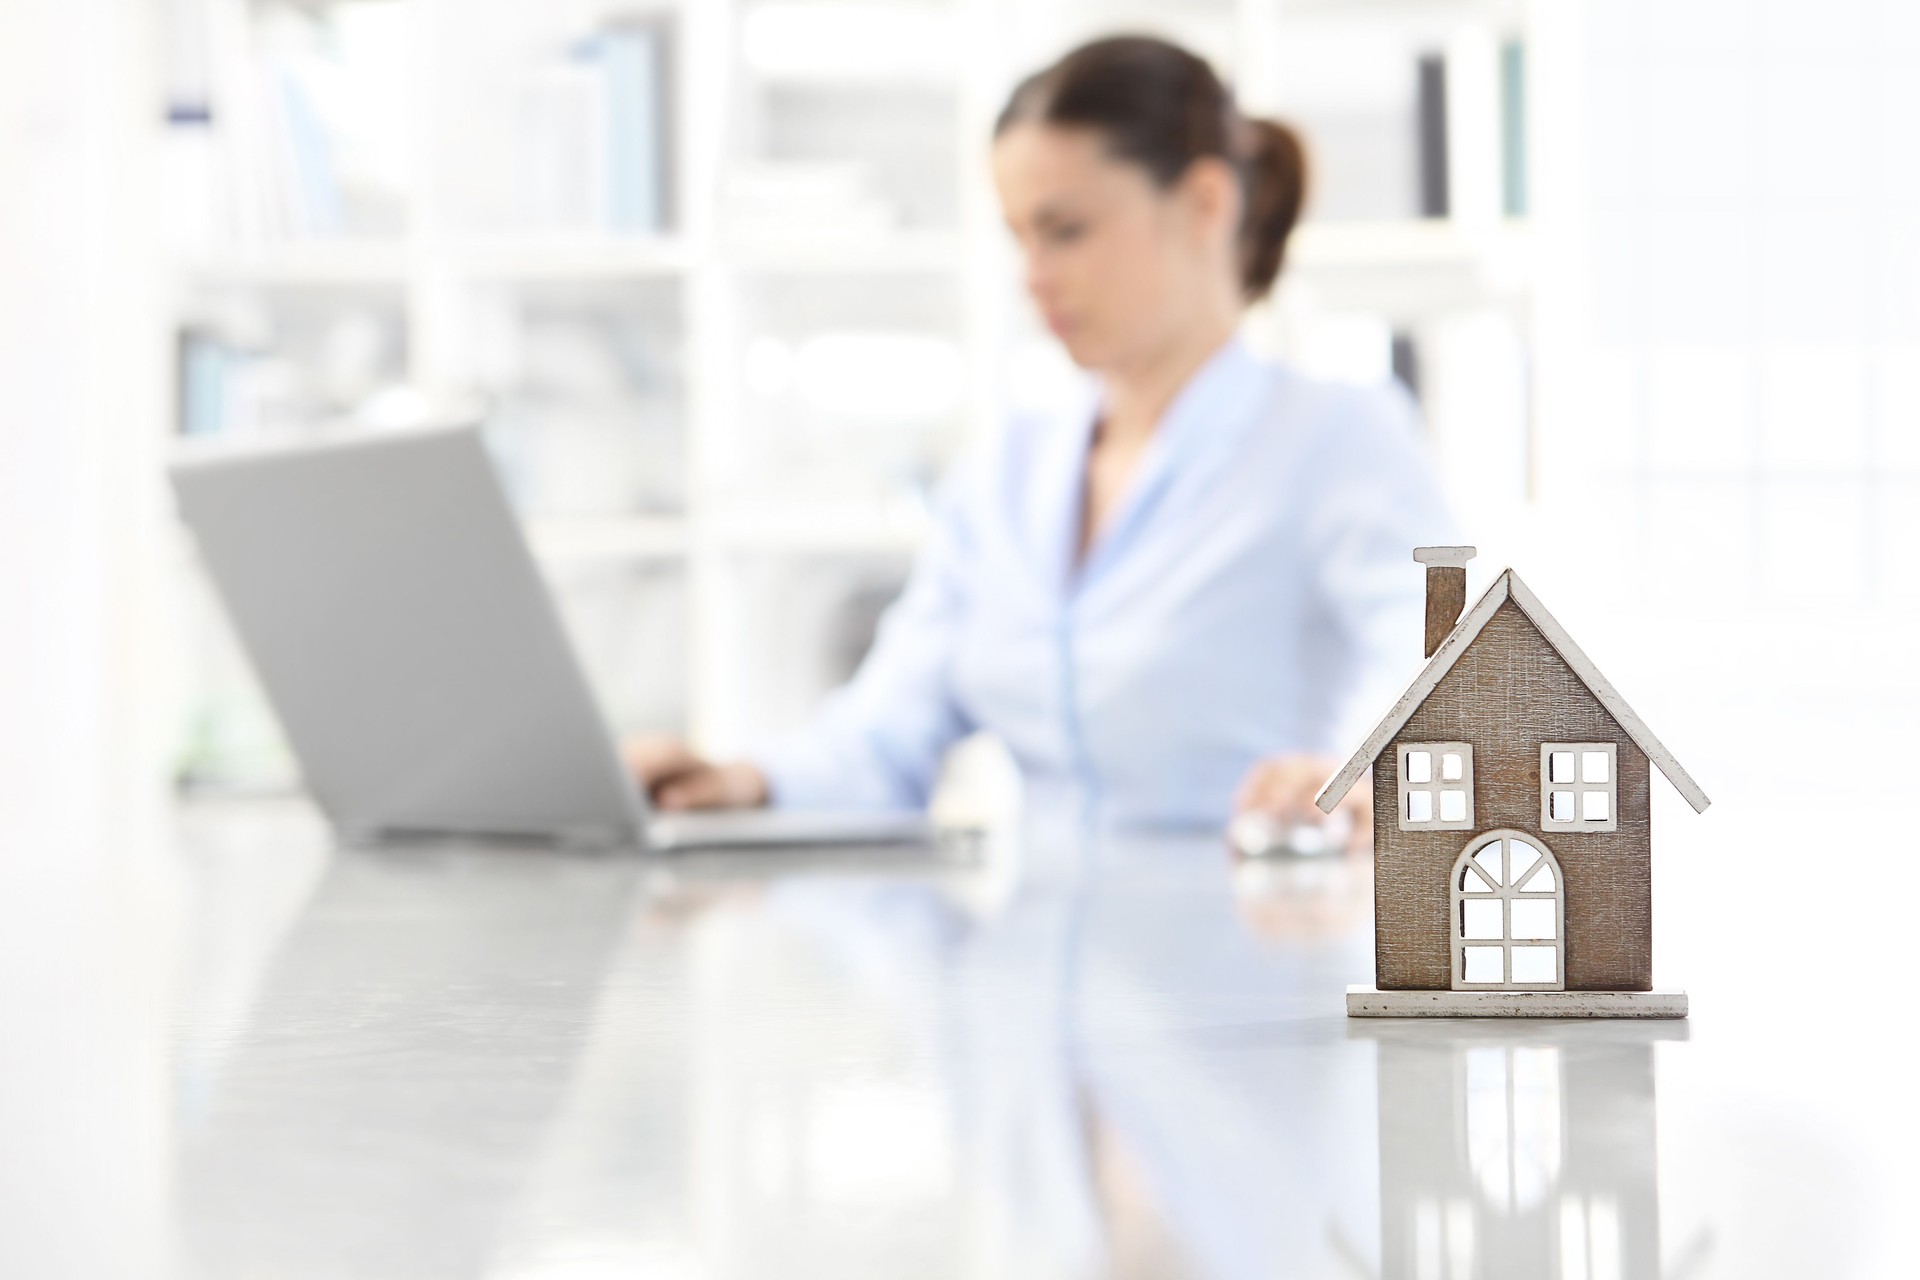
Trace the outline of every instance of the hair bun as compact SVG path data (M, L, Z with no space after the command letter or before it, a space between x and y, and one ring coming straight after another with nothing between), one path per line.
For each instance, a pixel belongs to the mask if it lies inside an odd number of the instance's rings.
M1283 265L1287 240L1303 209L1307 185L1307 162L1304 143L1291 127L1273 119L1246 118L1242 161L1245 206L1240 233L1240 272L1242 288L1248 301L1258 300L1270 291Z
M1113 156L1141 166L1161 189L1171 187L1201 157L1217 157L1235 166L1241 174L1244 210L1238 237L1239 280L1246 300L1252 303L1270 291L1282 264L1286 241L1302 209L1307 179L1304 147L1292 128L1275 121L1243 117L1228 88L1206 60L1166 40L1148 36L1114 36L1084 44L1022 81L1010 96L995 124L995 137L1024 122L1093 128L1103 135Z

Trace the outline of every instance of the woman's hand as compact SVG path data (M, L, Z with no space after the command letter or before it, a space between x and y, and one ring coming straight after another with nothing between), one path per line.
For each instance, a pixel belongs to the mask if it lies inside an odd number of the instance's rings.
M623 747L627 766L639 785L645 788L653 804L661 810L676 810L759 807L768 804L770 794L767 779L757 767L747 761L716 765L692 753L679 739L663 735L644 735L629 739Z
M1333 823L1339 820L1351 824L1345 844L1347 852L1358 852L1371 847L1371 789L1363 780L1352 787L1331 815L1323 815L1312 802L1329 777L1338 769L1341 762L1327 757L1299 754L1269 758L1256 763L1240 784L1235 797L1235 814L1261 813L1284 825Z

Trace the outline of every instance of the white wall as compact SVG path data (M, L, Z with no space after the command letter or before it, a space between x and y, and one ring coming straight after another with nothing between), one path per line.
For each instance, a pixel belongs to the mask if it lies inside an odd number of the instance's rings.
M1910 551L1920 524L1920 184L1910 130L1920 118L1920 10L1894 0L1644 3L1537 4L1537 402L1542 447L1538 525L1509 549L1574 632L1617 652L1623 692L1660 684L1677 709L1642 707L1655 724L1692 716L1683 736L1749 747L1753 733L1803 733L1793 770L1807 785L1862 786L1860 752L1882 744L1920 705L1920 683L1907 656L1920 601L1920 570ZM1722 788L1772 788L1776 774L1729 758Z
M9 0L0 7L0 1039L0 1129L10 1150L0 1169L0 1274L48 1277L158 1274L162 1079L129 943L155 918L139 904L149 876L138 817L149 798L131 781L145 732L132 715L140 636L127 630L139 595L139 549L125 541L152 481L137 468L163 399L144 262L138 133L155 111L138 54L145 8L128 0Z
M1890 1122L1884 1107L1910 1073L1902 1030L1849 1015L1849 997L1904 965L1910 930L1895 910L1920 887L1906 826L1920 793L1907 759L1920 690L1913 658L1920 570L1913 561L1920 502L1920 185L1911 130L1920 119L1920 9L1901 0L1543 1L1537 14L1539 410L1543 447L1539 525L1515 553L1546 600L1716 802L1698 817L1655 782L1655 977L1691 988L1698 1055L1675 1055L1659 1101L1719 1140L1705 1148L1662 1140L1662 1229L1669 1259L1705 1248L1715 1274L1893 1274L1907 1247L1891 1226L1915 1179L1860 1142ZM1855 1069L1819 1093L1827 1102L1786 1120L1766 1101L1813 1070L1802 1046L1820 1035L1846 1036ZM1791 1144L1803 1174L1792 1187L1758 1181L1749 1154ZM1765 1230L1715 1237L1736 1212ZM1745 1063L1740 1072L1695 1076L1703 1061ZM1857 1232L1811 1231L1818 1221L1857 1223Z

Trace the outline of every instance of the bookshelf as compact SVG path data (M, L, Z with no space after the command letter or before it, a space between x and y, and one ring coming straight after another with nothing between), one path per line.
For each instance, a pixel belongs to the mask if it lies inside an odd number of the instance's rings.
M932 492L950 461L1063 371L1026 313L984 165L990 123L1014 78L1080 39L1109 30L1157 30L1214 57L1250 106L1304 122L1402 130L1411 149L1417 56L1442 54L1468 70L1451 113L1456 207L1436 218L1399 199L1410 178L1361 209L1364 181L1345 179L1346 216L1309 220L1295 238L1282 291L1251 320L1256 341L1320 373L1384 377L1398 348L1494 315L1524 334L1530 274L1527 226L1501 211L1500 120L1485 113L1502 47L1525 38L1529 7L1507 0L1422 4L1231 0L1172 7L1115 0L580 0L549 6L527 0L184 0L174 6L163 180L173 189L174 337L181 347L183 421L200 431L296 431L350 419L375 426L460 417L481 420L616 727L684 732L708 750L730 752L792 722L848 669L927 529ZM178 594L180 775L198 784L272 785L291 771L187 555ZM1362 50L1385 103L1315 105L1290 48ZM792 654L763 652L765 635L791 641Z

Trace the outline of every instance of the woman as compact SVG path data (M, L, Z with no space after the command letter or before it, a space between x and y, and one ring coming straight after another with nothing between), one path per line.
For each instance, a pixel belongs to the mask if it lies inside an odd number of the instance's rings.
M1304 196L1303 150L1284 125L1244 118L1206 62L1162 40L1120 37L1084 45L1018 86L996 125L991 166L1006 220L1025 258L1025 285L1054 334L1099 388L1083 414L1070 421L1018 421L946 486L933 535L859 671L808 727L745 761L714 765L663 739L634 742L630 763L660 806L910 807L925 803L945 747L977 728L996 732L1020 763L1030 793L1060 790L1122 824L1221 824L1235 807L1299 816L1336 763L1328 753L1357 739L1420 653L1422 588L1409 549L1448 538L1451 528L1404 396L1316 382L1252 355L1237 335L1243 309L1271 289ZM1355 832L1366 829L1366 788L1354 789Z

